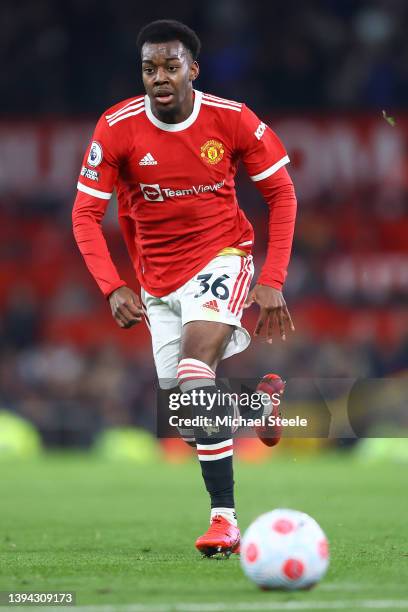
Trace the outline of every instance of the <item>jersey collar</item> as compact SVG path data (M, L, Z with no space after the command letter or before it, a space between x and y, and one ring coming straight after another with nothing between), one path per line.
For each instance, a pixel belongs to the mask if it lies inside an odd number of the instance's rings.
M189 127L194 123L198 116L200 110L202 98L202 92L200 91L194 90L195 95L194 100L193 110L190 116L182 122L173 124L163 122L156 118L153 113L151 109L150 101L149 97L145 94L145 108L146 114L149 120L157 127L165 131L174 132L180 131L185 129Z

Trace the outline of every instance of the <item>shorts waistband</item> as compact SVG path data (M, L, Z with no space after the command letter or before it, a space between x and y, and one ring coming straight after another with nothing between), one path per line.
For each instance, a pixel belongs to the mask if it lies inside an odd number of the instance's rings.
M247 257L248 253L243 250L233 247L226 247L221 250L217 255L218 256L231 255L237 255L241 257Z

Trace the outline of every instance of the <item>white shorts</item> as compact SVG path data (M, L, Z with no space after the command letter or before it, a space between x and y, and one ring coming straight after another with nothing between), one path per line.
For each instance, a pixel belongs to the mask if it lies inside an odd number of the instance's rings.
M182 328L186 323L197 320L220 322L234 326L233 334L224 352L222 360L246 349L250 342L250 335L241 325L242 312L254 272L252 256L242 257L238 255L222 255L215 258L191 279L178 289L166 296L159 298L152 296L142 288L141 296L152 338L153 354L160 387L164 389L170 389L177 385L177 367L180 359Z

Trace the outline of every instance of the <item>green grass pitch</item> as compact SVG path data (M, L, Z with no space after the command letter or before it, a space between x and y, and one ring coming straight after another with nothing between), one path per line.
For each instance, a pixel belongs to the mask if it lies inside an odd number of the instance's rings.
M328 535L331 547L331 566L323 582L310 592L260 592L243 575L236 555L227 560L202 559L194 547L194 540L207 526L209 509L198 465L194 462L181 465L157 464L142 467L128 464L112 464L84 455L53 455L31 462L0 462L0 591L76 591L78 608L103 611L152 612L184 611L203 612L230 610L317 610L408 609L407 481L406 466L386 464L361 465L348 456L326 454L307 458L295 453L287 453L261 465L235 464L237 508L242 530L259 514L277 507L287 507L302 510L316 518Z

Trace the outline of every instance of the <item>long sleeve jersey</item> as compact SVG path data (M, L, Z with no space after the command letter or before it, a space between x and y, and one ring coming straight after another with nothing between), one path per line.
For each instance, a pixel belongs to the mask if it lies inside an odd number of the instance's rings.
M250 177L261 192L269 208L269 239L266 259L258 279L259 283L281 289L285 279L291 251L296 211L296 200L292 182L285 168L290 159L277 135L244 104L194 90L194 102L192 114L181 123L170 124L160 121L152 112L148 96L138 96L115 105L101 116L85 155L77 186L78 191L73 210L74 235L88 268L105 296L124 284L112 260L100 225L114 189L117 193L119 222L139 283L151 294L158 297L167 295L181 286L224 249L231 248L250 254L254 241L253 228L238 204L234 180L239 161L243 162Z

